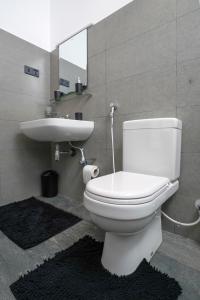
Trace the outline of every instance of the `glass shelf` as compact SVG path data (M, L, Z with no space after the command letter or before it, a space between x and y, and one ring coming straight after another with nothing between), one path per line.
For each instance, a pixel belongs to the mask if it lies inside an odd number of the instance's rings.
M72 92L72 93L64 95L60 98L61 99L54 102L57 104L64 102L62 101L67 101L75 99L88 99L93 96L92 95L92 94L85 92L84 92L80 95L79 95L74 92Z

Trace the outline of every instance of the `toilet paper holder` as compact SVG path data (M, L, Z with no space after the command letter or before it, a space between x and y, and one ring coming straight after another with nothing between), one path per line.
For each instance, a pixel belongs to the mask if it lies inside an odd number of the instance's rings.
M95 178L99 176L99 167L94 165L85 165L83 168L83 180L84 184L87 184L90 180Z

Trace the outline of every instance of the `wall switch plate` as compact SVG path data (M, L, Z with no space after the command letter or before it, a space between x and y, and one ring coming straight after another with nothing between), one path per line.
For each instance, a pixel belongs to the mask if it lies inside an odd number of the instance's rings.
M59 79L59 83L61 86L70 87L70 82L68 80L61 78Z
M26 65L24 65L24 73L35 77L39 77L39 70Z

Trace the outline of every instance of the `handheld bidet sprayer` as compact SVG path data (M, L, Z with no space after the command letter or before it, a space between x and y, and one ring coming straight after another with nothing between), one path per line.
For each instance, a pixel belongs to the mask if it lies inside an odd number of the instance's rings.
M110 103L110 122L111 120L110 124L111 136L112 154L112 161L113 169L113 173L115 173L115 156L114 141L114 127L113 129L114 121L114 113L117 109L117 105L113 103Z

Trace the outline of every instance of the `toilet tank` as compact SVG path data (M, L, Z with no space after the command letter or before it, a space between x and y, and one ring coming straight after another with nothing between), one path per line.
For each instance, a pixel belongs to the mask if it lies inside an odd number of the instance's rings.
M181 144L182 126L182 122L175 118L158 118L154 119L147 119L127 121L123 123L123 170L129 172L139 173L152 175L166 177L173 181L179 178L180 172Z

